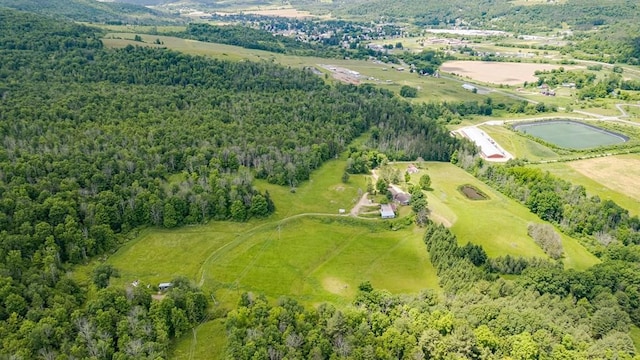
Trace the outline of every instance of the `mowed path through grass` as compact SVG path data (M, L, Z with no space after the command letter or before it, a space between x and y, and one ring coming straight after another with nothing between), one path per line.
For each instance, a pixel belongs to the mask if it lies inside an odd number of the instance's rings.
M531 257L546 257L543 251L527 234L527 226L529 222L541 223L542 221L525 207L494 190L461 169L451 164L428 162L426 171L431 177L433 191L428 192L429 206L434 213L434 218L441 218L443 222L452 224L451 229L456 235L460 244L465 244L469 242L481 245L490 257L509 255ZM597 263L598 259L590 253L574 238L561 234L565 253L564 263L566 268L585 269ZM458 189L459 185L471 184L486 194L490 198L486 200L468 200ZM416 184L422 172L411 177Z

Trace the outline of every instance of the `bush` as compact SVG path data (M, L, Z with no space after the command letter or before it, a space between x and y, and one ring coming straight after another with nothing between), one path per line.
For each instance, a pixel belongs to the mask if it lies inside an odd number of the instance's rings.
M413 98L417 97L418 90L415 88L406 85L401 87L400 94L401 96L407 98Z

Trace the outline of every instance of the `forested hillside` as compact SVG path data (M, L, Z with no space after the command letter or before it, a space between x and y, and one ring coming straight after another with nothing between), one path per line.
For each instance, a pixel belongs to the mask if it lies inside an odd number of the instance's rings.
M0 9L0 130L2 145L0 159L0 354L27 359L65 354L78 358L155 358L164 355L170 340L204 318L207 298L186 280L174 280L174 287L163 301L151 301L150 290L142 286L125 289L108 287L109 278L118 272L110 267L96 267L93 282L98 291L87 301L87 284L79 284L65 275L71 266L117 248L127 231L144 225L172 227L215 219L240 221L269 215L275 207L268 193L261 193L252 186L253 177L293 188L325 161L339 155L351 141L375 126L380 139L394 140L392 148L405 157L448 160L451 153L463 145L434 121L411 111L411 106L388 92L369 87L328 85L310 72L290 69L267 63L225 62L158 49L129 47L119 50L104 50L98 30L85 26L51 20L24 13Z
M0 8L5 7L19 10L32 12L78 21L100 23L130 23L143 24L150 23L159 24L180 21L178 16L151 9L138 5L129 4L121 2L99 2L95 0L48 0L44 1L34 0L0 0Z

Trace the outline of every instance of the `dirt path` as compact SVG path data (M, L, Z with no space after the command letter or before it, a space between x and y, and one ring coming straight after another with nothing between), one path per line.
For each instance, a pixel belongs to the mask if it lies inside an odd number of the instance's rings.
M620 103L615 105L616 107L621 113L620 117L629 117L628 113L624 110L623 106L640 107L640 105L638 104L628 104Z
M362 207L367 206L377 205L377 203L372 203L368 198L368 193L365 192L358 202L355 205L351 210L350 212L350 216L354 217L358 217L358 213L359 214Z

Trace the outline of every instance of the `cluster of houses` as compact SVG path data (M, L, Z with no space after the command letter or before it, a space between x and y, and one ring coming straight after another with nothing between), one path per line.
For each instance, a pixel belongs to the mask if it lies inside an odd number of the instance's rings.
M393 202L389 204L381 204L380 213L382 219L390 219L395 218L395 212L397 208L397 205L401 205L405 206L410 204L411 199L411 195L398 189L398 188L393 186L389 186L387 190L391 193ZM409 174L416 174L419 170L415 165L411 164L407 168L406 172Z

